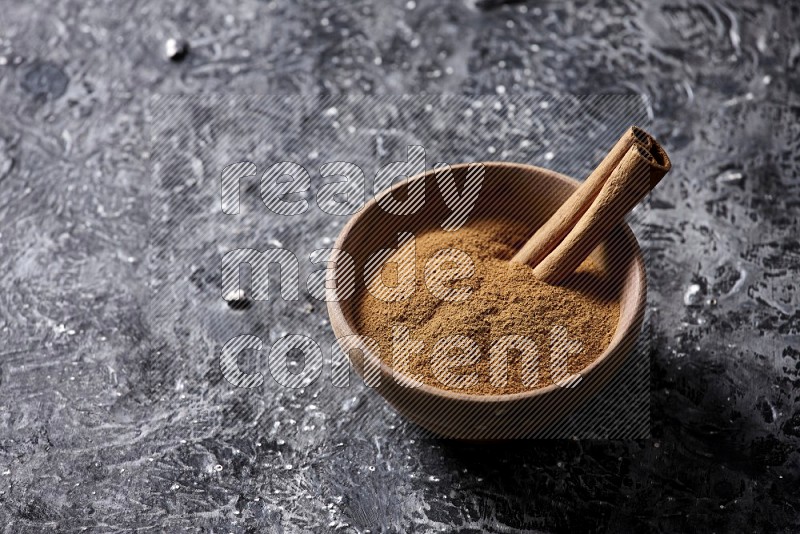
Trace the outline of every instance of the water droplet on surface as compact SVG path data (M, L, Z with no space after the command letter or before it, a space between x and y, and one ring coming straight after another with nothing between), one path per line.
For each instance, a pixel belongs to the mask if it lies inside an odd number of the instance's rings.
M717 176L717 183L725 185L736 185L742 182L744 177L742 172L737 170L726 170Z
M226 294L224 298L230 308L237 310L244 309L250 306L250 302L247 298L244 290L240 289L235 289Z
M688 306L696 306L702 302L701 287L697 284L690 284L684 294L684 304Z
M342 402L342 411L348 412L353 410L360 402L360 397L355 396Z
M35 63L30 70L26 73L22 81L22 88L35 95L46 96L50 98L57 99L65 93L69 82L69 78L59 66L53 63L47 62Z
M184 59L188 53L189 49L188 42L182 39L170 38L165 43L164 48L165 56L171 61L178 62Z

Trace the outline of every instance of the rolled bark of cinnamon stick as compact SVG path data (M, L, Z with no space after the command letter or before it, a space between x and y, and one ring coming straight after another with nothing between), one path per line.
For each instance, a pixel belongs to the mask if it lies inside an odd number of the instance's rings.
M551 284L557 284L574 272L611 231L625 216L651 189L651 183L656 184L669 169L655 161L654 157L643 147L636 144L630 147L604 184L597 196L567 235L534 269L534 274L538 279Z
M671 164L665 152L653 138L641 130L635 127L628 130L590 176L539 230L513 258L512 262L528 264L534 268L534 275L541 280L551 284L557 284L574 272L577 268L625 216L661 179L671 169Z
M619 164L625 154L632 146L639 144L650 150L653 141L652 137L636 126L630 128L624 133L611 150L577 190L573 193L518 252L511 261L517 263L524 263L533 267L540 263L567 235L597 195L615 167Z

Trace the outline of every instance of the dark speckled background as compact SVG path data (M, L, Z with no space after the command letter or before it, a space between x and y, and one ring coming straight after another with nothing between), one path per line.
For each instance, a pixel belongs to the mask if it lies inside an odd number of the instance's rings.
M794 2L535 2L507 5L497 2L252 2L49 2L34 0L3 5L0 26L0 274L0 520L5 532L96 531L326 532L405 531L797 531L800 527L800 375L800 313L798 306L800 179L800 6ZM159 368L146 348L148 140L144 109L153 92L322 93L496 92L499 86L512 91L641 93L650 97L653 133L665 144L676 166L650 199L656 222L648 229L652 285L652 440L524 442L493 446L417 440L399 423L393 433L370 429L372 404L352 400L326 423L332 430L363 417L362 430L319 448L299 429L274 430L242 423L222 430L205 425L180 404L165 401ZM167 62L163 54L166 38L188 38L192 50L182 63ZM283 407L302 430L314 416L288 397Z

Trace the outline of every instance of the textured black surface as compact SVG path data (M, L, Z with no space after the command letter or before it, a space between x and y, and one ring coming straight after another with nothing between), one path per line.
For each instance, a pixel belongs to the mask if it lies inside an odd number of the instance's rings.
M162 355L154 361L166 393L175 383L194 417L206 414L205 426L232 427L248 418L253 425L271 427L287 417L279 410L290 404L313 405L317 417L341 419L338 407L354 396L365 398L374 409L386 404L352 378L347 386L333 380L350 366L340 352L329 350L335 340L325 305L308 281L314 269L312 251L332 247L336 236L350 216L325 201L325 179L319 174L324 161L346 161L358 166L365 178L348 199L359 208L383 185L376 185L375 171L388 162L408 158L408 145L422 145L428 169L437 162L510 161L542 163L569 176L585 177L630 124L648 125L644 99L634 95L560 96L529 91L518 95L279 96L191 95L156 95L149 106L151 147L150 240L149 248L151 305L147 316L150 340ZM650 437L650 328L645 324L638 345L601 394L574 413L530 437L598 439ZM222 255L235 250L277 250L291 261L267 275L249 268L249 308L236 313L221 297L237 289L222 287ZM259 176L280 161L292 161L308 172L309 189L296 194L298 214L276 213L266 208ZM362 419L307 437L305 444L323 454L327 447L353 433L370 433L380 438L395 421L392 410L371 409L369 421ZM243 335L262 346L236 356L245 373L260 373L263 385L238 390L221 375L220 356L226 343ZM221 209L220 180L222 169L245 158L255 170L237 182L239 213L226 213ZM303 336L313 350L303 359L278 357L274 346L289 335ZM509 209L480 190L475 209L503 216ZM644 239L652 210L641 208L628 221ZM436 186L424 191L425 204L414 217L425 217L427 204L440 195ZM256 279L268 281L270 300L256 296ZM374 246L373 252L397 246L397 234ZM287 388L286 373L301 373L289 378L305 391ZM521 204L533 211L542 192ZM532 422L537 416L528 410L526 417ZM453 419L440 411L436 417ZM474 426L492 424L485 419Z
M800 9L793 2L627 2L623 7L587 2L555 2L505 5L501 2L372 3L286 2L35 2L3 5L0 44L0 186L0 277L0 522L7 532L71 531L86 527L109 533L145 526L152 530L283 531L448 530L510 532L530 530L798 530L800 454L800 314L796 286L800 263L798 238L800 121ZM151 92L321 93L326 91L376 93L524 91L528 87L555 92L637 92L650 96L653 132L667 148L676 166L651 199L656 221L650 229L653 333L653 440L632 442L561 441L487 446L419 441L398 420L395 431L377 438L368 426L378 403L355 399L324 423L332 428L364 417L364 429L322 449L309 446L328 435L307 405L287 400L280 430L240 423L223 429L205 426L176 395L165 396L158 360L146 351L147 137L144 107ZM186 37L192 48L183 62L167 62L163 45L169 37Z

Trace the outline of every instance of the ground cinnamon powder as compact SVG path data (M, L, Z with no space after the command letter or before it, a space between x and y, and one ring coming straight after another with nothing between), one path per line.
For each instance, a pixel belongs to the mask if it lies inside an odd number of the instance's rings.
M356 318L359 332L379 342L381 359L392 367L392 333L394 325L407 327L413 340L424 342L425 351L410 356L407 369L424 383L437 387L475 394L508 394L544 387L563 375L564 368L570 373L578 373L600 355L609 344L619 319L618 287L606 269L598 248L566 281L558 285L550 285L535 279L531 267L508 262L531 230L509 220L477 220L454 232L435 230L415 236L416 270L416 288L411 298L392 302L377 299L365 289L359 292ZM442 249L456 249L466 252L474 262L474 274L467 279L452 280L452 289L471 288L469 298L462 301L443 300L431 293L425 282L425 267L427 260ZM477 379L458 387L442 383L432 368L432 350L440 338L455 335L467 336L476 342L481 351L477 363L458 366L458 350L453 350L449 356L457 362L452 372L477 374ZM508 350L506 380L500 385L490 379L490 348L497 339L510 335L526 336L535 344L538 357L538 381L524 380L523 366L531 359L523 360L521 351ZM551 352L554 327L561 327L570 341L580 341L579 351L567 355L558 371L552 371ZM397 283L397 269L392 270L391 257L380 275L388 287Z

